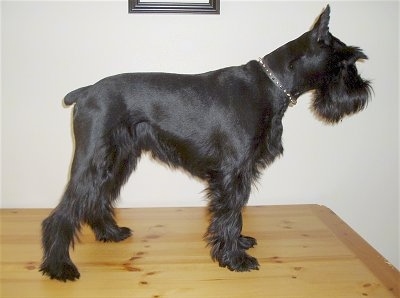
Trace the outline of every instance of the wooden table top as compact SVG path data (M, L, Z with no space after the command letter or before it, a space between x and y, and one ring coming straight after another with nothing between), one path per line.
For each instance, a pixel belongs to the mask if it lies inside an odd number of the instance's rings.
M208 225L206 208L152 208L118 209L116 213L119 225L133 228L134 236L120 243L97 243L90 229L85 226L70 256L82 274L79 281L65 283L48 279L37 272L41 262L40 223L50 213L50 209L1 209L1 297L75 297L105 297L194 298L216 297L220 298L287 297L352 297L399 297L400 273L331 211L325 207L316 205L246 207L244 213L244 234L257 238L259 244L248 252L259 260L261 266L259 271L236 273L220 267L211 260L208 249L202 238Z

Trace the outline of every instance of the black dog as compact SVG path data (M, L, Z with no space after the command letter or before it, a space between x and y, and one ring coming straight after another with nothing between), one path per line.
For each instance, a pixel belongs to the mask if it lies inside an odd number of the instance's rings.
M131 235L131 229L124 227L118 227L114 218L113 203L119 194L120 189L136 166L142 152L150 152L152 156L174 168L180 168L208 182L209 209L211 221L205 237L211 248L211 256L223 267L236 271L250 271L259 267L258 261L245 252L257 243L254 238L241 235L242 223L241 212L248 200L252 184L262 170L284 152L281 141L283 115L290 104L295 104L297 97L310 90L315 90L313 109L319 117L330 123L336 123L346 116L361 111L367 104L371 89L369 82L359 76L355 64L356 60L368 58L359 48L347 46L328 31L330 9L328 5L314 25L313 29L262 58L237 67L231 67L196 75L153 73L122 74L106 78L93 85L81 88L70 93L64 99L66 105L75 104L73 114L76 145L70 180L60 203L42 225L44 256L40 270L49 277L64 281L77 279L80 275L69 255L69 248L74 242L74 238L82 223L88 224L93 230L98 241L121 241Z

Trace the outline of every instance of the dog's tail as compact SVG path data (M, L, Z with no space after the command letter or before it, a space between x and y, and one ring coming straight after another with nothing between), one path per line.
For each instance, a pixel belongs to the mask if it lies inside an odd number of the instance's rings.
M64 104L67 106L69 106L75 103L76 103L79 98L86 97L89 87L92 87L90 86L85 86L87 87L82 87L71 92L67 94L64 98Z

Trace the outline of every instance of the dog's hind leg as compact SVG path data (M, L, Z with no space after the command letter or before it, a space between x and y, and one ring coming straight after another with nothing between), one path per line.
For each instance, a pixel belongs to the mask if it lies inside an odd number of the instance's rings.
M94 147L86 129L85 131L82 125L80 130L75 128L75 133L76 147L71 172L71 176L60 203L42 223L42 244L44 252L43 259L40 269L44 275L47 275L52 278L64 281L69 280L74 280L80 277L79 271L70 259L69 250L70 245L74 245L75 236L80 227L89 206L95 201L94 184L98 182L93 180L93 172L90 168Z
M103 148L97 153L98 157L96 162L101 163L97 165L98 174L101 180L101 184L97 200L93 205L88 208L84 219L94 231L97 240L106 242L110 241L117 242L123 240L131 235L131 229L124 227L118 227L114 218L113 203L118 196L122 186L127 180L132 172L135 168L140 155L140 151L134 141L135 137L128 126L122 125L113 130Z
M56 279L64 281L78 279L80 276L79 272L75 265L71 261L69 253L69 247L73 242L76 231L80 226L79 215L75 212L69 212L70 208L68 201L69 201L69 190L67 189L61 202L48 218L45 219L42 224L42 244L44 252L43 259L40 269L44 275L48 275L52 279Z
M69 253L69 247L74 244L74 238L82 223L88 223L94 231L97 239L103 241L120 241L130 236L131 232L129 228L118 227L115 221L113 211L113 202L118 195L120 188L136 165L138 151L131 147L133 141L128 128L121 125L109 131L105 129L105 125L99 121L95 122L95 117L90 116L74 123L76 145L70 180L60 203L42 224L42 243L44 252L43 261L40 270L46 275L62 281L79 279L80 274L76 267L71 261Z
M253 257L246 253L246 249L252 247L257 243L254 238L241 235L242 225L242 209L247 202L250 192L251 183L249 177L249 172L243 171L232 171L226 174L214 173L210 178L208 191L210 198L209 210L211 217L211 222L206 234L206 239L211 247L211 255L213 259L218 261L221 267L226 267L233 271L244 271L257 270L259 265L258 261Z

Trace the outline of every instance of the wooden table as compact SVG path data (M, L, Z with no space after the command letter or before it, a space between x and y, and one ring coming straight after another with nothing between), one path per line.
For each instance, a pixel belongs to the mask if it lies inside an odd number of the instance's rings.
M131 227L134 231L134 236L120 243L100 243L95 241L91 231L85 226L71 256L81 273L80 281L64 283L46 278L37 271L41 260L40 223L49 213L50 209L1 209L1 297L58 297L128 297L171 298L240 297L248 298L259 297L336 297L399 297L400 273L332 212L328 208L317 205L247 207L244 213L244 234L258 238L258 245L248 252L259 259L261 266L259 271L241 273L231 272L211 261L208 250L202 238L207 226L206 208L168 208L120 209L116 212L119 225Z

